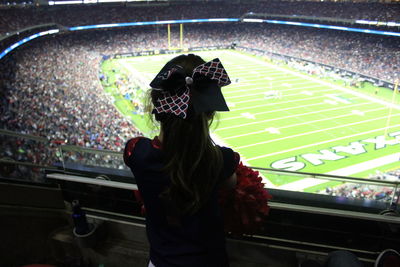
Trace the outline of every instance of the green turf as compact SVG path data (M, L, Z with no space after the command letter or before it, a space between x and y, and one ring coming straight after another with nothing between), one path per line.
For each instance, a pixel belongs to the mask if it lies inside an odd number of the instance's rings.
M309 187L304 189L304 192L308 192L312 193L315 192L324 191L327 187L331 187L332 188L340 185L344 183L335 181L330 181L318 185Z
M373 168L366 171L360 172L355 174L354 176L361 177L368 177L373 176L380 172L392 171L393 170L399 169L399 163L397 162L392 163L386 164L377 168Z
M231 112L221 113L217 128L212 132L218 139L240 153L246 164L253 166L268 168L278 168L306 172L327 173L375 159L383 159L361 169L346 170L339 175L365 177L376 168L386 172L387 168L400 168L400 161L386 163L384 158L400 151L400 138L395 136L400 130L400 94L393 94L391 89L377 88L367 83L361 88L346 87L342 81L335 81L326 77L320 78L303 74L284 65L278 65L267 62L261 58L236 51L225 50L202 52L197 53L207 61L219 56L234 83L222 89ZM116 75L124 75L132 80L138 77L149 82L165 63L176 55L159 55L152 56L106 60L101 68L109 77L108 84L103 83L106 91L114 97L116 106L124 115L129 116L136 126L147 135L151 135L150 129L142 115L132 114L133 104L122 96L115 84ZM277 187L303 178L272 175L267 177ZM305 191L318 190L327 186L322 183L304 189ZM353 142L353 150L348 146ZM138 99L142 104L144 99ZM324 153L324 158L318 157ZM378 140L378 144L371 142Z

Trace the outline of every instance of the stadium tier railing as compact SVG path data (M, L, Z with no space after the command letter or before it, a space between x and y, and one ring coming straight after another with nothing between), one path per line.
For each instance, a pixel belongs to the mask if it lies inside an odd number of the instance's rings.
M56 174L68 181L78 178L79 182L90 184L92 180L123 184L130 184L132 188L136 186L134 177L123 161L122 152L79 147L71 145L60 145L41 137L16 133L0 129L0 177L17 181L22 180L37 183L47 183L46 175ZM346 210L362 210L377 213L387 210L398 210L400 190L400 180L396 181L339 176L314 173L298 172L256 167L251 167L258 171L263 178L267 188L274 197L273 202L284 204L299 204L317 207L331 207ZM276 178L287 179L298 181L303 179L315 181L319 184L326 183L330 186L323 186L310 192L304 192L298 188L285 185L277 186L268 181L268 176ZM110 183L111 187L117 185Z

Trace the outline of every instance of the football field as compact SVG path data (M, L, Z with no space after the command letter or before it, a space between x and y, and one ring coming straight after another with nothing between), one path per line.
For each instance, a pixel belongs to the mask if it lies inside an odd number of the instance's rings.
M358 89L347 87L342 83L307 75L284 66L271 63L261 58L234 51L233 50L198 52L206 61L219 56L233 83L222 90L231 112L219 112L219 118L212 128L213 135L217 141L239 152L244 162L250 166L306 172L323 173L347 176L366 177L377 170L386 171L400 167L400 94L394 94L388 89ZM137 79L143 84L148 84L166 62L176 55L158 55L153 56L113 59L103 64L103 72L108 74L111 68L128 76L130 81ZM133 116L130 107L132 100L121 98L118 90L111 85L105 90L114 95L115 103L122 113L127 114L142 131L146 132L146 127L137 114ZM294 183L300 178L282 179L267 178L274 186L283 186ZM302 185L303 189L317 185L313 183L308 185ZM137 99L139 103L144 99Z

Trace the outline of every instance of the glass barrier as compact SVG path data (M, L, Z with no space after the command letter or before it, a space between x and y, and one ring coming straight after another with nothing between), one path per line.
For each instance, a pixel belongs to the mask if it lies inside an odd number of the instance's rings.
M128 170L127 166L124 164L123 157L123 153L109 150L103 150L83 148L77 146L65 145L61 145L60 149L62 156L63 162L63 167L71 166L74 164L78 164L89 167L101 167L113 169L124 169Z
M400 182L385 179L367 178L360 178L311 173L286 171L253 167L253 169L258 170L265 181L275 180L276 181L282 181L283 185L279 186L273 185L277 189L294 191L318 194L339 197L380 201L388 203L388 207L399 204ZM268 184L266 181L266 185L268 188Z
M122 176L129 172L123 161L122 152L84 148L76 146L55 144L49 142L44 138L0 130L0 177L24 180L34 182L44 182L44 170L56 170L70 174L76 172L82 175L82 171L98 176L103 174L119 176L123 170ZM383 175L377 178L360 178L301 172L251 167L259 172L263 178L266 188L308 193L350 199L378 201L388 208L399 205L400 182L389 175ZM126 182L131 180L125 176L119 182Z
M48 142L45 138L33 136L31 135L21 134L5 130L0 130L0 178L9 178L21 180L25 180L35 182L44 182L44 170L47 168L54 168L56 162L61 161L59 147Z

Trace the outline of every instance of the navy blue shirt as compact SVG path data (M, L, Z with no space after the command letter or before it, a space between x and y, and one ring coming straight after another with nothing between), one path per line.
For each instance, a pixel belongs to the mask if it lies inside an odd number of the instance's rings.
M208 201L199 211L192 215L186 215L181 218L179 224L172 224L168 217L168 213L160 196L170 184L170 178L162 171L164 159L162 151L155 141L145 138L135 138L128 141L124 155L125 163L130 167L135 178L146 208L146 226L147 234L150 245L150 259L156 267L185 266L196 267L224 267L229 265L225 247L225 237L223 229L223 223L217 199L218 187L217 185ZM220 179L222 181L231 177L235 170L239 161L230 148L219 147L223 156L224 164Z

